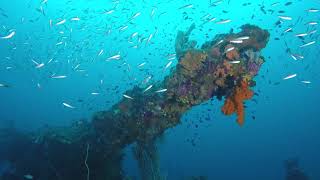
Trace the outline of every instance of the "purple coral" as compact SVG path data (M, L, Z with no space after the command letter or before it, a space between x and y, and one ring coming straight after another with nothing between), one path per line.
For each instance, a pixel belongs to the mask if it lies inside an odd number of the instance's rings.
M248 64L248 68L247 68L250 74L252 75L256 75L258 72L260 67L261 66L252 61L249 61Z
M192 90L192 86L190 81L186 82L180 85L178 88L177 92L178 96L185 96L189 93L188 92Z

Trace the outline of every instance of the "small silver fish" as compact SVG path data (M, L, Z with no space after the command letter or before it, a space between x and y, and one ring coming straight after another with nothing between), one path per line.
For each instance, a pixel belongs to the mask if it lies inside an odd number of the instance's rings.
M107 10L109 11L104 12L104 14L111 14L115 11L113 9L111 10Z
M167 59L170 61L176 59L176 57L171 57Z
M231 47L229 48L224 52L227 53L235 49L235 47Z
M52 79L63 79L67 77L68 76L62 75L58 75L60 76L51 76Z
M251 38L248 36L244 36L236 38L236 40L247 40Z
M222 3L223 0L218 0L214 2L209 6L216 6Z
M312 9L308 9L307 12L315 13L320 11L318 10L320 9L311 8Z
M205 15L200 19L205 20L206 20L212 15L208 13L208 14Z
M284 33L291 32L292 32L292 28L289 28L285 30Z
M145 62L142 63L137 66L140 67L141 67L145 65L147 63Z
M75 108L75 107L67 103L63 102L62 104L66 107L73 109Z
M171 61L167 63L164 69L164 71L169 68L172 63L172 61Z
M318 22L314 21L312 21L307 24L309 25L318 25Z
M179 8L179 9L183 9L192 8L193 6L193 4L189 4L185 5Z
M151 80L152 76L149 76L147 77L143 80L142 84L146 84Z
M139 32L135 32L130 36L131 38L132 39L139 34L137 33Z
M77 64L74 68L74 70L77 70L80 66L82 64Z
M300 82L303 82L301 83L307 84L311 84L311 81L306 81L304 80Z
M123 31L127 29L128 27L128 25L124 26L123 26L119 28L119 31Z
M143 92L144 93L151 89L153 86L154 85L151 85L147 87Z
M314 30L307 33L310 35L313 34L317 32L317 30Z
M236 39L234 40L230 40L230 43L239 44L243 43L243 40L240 40Z
M136 18L142 14L139 12L135 13L130 19L130 21L135 19Z
M216 46L224 42L224 40L221 40L214 45L215 46Z
M289 75L283 78L283 80L286 80L291 79L297 76L297 74L291 74L293 75Z
M294 60L298 60L297 59L292 53L291 56Z
M169 58L174 57L176 57L176 53L171 53L173 54L169 54L167 57Z
M304 56L297 54L290 54L290 55L294 60L303 59L304 59Z
M104 50L102 49L101 49L98 55L99 56L103 54Z
M239 64L241 62L239 61L227 61L231 64Z
M10 87L8 85L0 83L0 87Z
M153 34L150 34L147 40L146 44L149 44L153 36Z
M223 24L230 23L232 21L229 19L225 19L227 20L222 20L215 23L217 24Z
M40 64L38 64L35 68L39 69L40 68L44 66L46 64L42 63Z
M312 45L313 43L314 45L316 41L311 41L311 42L301 45L300 48Z
M51 63L53 59L52 57L48 62L47 64Z
M107 60L119 60L121 57L121 55L119 54L115 55L114 55L108 58Z
M56 43L56 46L61 45L63 44L62 40L61 42Z
M155 13L156 9L156 8L153 8L150 14L150 16L152 19Z
M123 94L123 98L124 97L128 99L132 99L133 101L134 97L133 99L132 97L125 94Z
M278 16L280 19L285 20L292 20L292 17L288 16Z
M303 37L308 35L308 33L299 33L301 34L297 34L294 36L299 37Z
M212 17L214 18L210 18L207 22L212 22L216 20L218 18Z
M56 26L61 25L65 23L66 23L66 19L64 19L56 23Z
M13 37L16 33L17 32L13 31L11 33L6 36L0 38L3 39L9 39Z
M166 89L159 89L161 90L157 90L156 93L160 93L165 92L168 90Z
M80 21L80 18L78 17L75 17L71 18L71 21Z

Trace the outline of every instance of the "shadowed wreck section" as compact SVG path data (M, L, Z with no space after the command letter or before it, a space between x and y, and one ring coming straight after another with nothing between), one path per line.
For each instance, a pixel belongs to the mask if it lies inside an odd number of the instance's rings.
M6 175L7 179L12 179L16 177L22 177L26 174L31 174L37 179L59 180L84 179L104 180L109 179L122 179L124 175L121 170L122 150L128 145L136 142L135 153L141 172L142 179L152 179L156 180L164 178L159 175L159 164L152 161L157 161L155 139L163 134L166 129L171 128L179 124L183 114L194 106L198 105L212 98L216 98L220 100L225 96L225 103L221 110L225 115L237 114L237 124L243 125L245 114L244 101L250 99L253 95L253 91L249 88L255 85L254 79L265 59L260 54L260 50L266 46L269 38L269 32L252 25L245 25L241 27L242 31L238 33L234 33L218 35L211 41L207 42L199 49L195 48L196 42L189 40L189 36L195 25L193 25L185 32L178 32L175 48L178 64L163 81L153 84L152 88L146 91L137 87L124 93L131 98L124 98L108 110L96 113L91 122L81 121L74 123L71 127L59 128L48 128L27 136L15 135L16 142L24 143L28 152L38 154L31 164L28 158L16 148L17 144L13 142L5 148L4 154L8 155L10 161L17 167L15 173ZM39 162L41 167L36 166Z

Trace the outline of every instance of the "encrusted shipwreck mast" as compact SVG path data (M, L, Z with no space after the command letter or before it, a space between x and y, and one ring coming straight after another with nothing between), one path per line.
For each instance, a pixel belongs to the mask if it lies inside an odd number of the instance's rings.
M136 87L124 93L134 99L124 98L108 110L96 113L90 123L80 121L71 127L60 130L54 129L46 130L38 135L25 139L41 157L34 161L38 163L43 163L42 168L30 166L28 170L21 168L16 171L21 174L32 174L39 179L58 179L65 180L76 179L80 180L89 178L94 180L117 179L122 179L121 164L122 149L128 145L137 142L141 144L150 144L166 130L179 124L181 116L188 110L214 97L220 100L225 96L225 103L221 111L227 115L237 113L237 123L242 125L244 121L244 108L243 101L249 99L254 95L250 87L256 85L253 80L264 61L260 54L260 50L266 46L269 38L269 32L252 25L243 25L242 32L218 35L213 40L206 43L200 49L194 48L195 42L188 39L194 25L186 32L179 32L176 41L176 52L178 59L178 64L163 81L155 84L149 91L144 92L142 88ZM165 93L154 93L160 89L168 89ZM25 162L15 159L20 166ZM47 175L43 174L45 166ZM90 170L86 169L87 164ZM37 137L36 142L33 138Z

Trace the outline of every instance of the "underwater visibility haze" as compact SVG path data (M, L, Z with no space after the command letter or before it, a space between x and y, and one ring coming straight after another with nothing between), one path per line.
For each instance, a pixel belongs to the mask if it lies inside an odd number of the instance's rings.
M318 105L320 85L319 36L320 0L161 0L157 1L137 0L0 0L0 180L209 180L320 180L320 126Z

